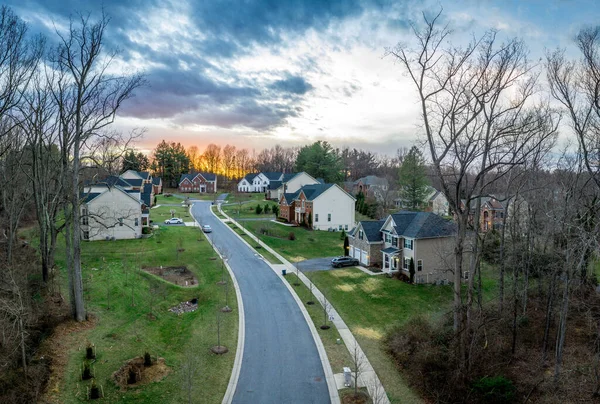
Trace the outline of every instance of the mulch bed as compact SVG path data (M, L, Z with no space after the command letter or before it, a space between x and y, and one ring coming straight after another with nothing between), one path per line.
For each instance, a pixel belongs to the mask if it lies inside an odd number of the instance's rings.
M190 271L184 266L180 267L143 267L142 269L147 272L155 275L160 277L165 280L176 285L186 287L191 287L196 286L198 282L197 278L194 273Z
M150 383L160 381L170 372L170 368L166 364L164 358L158 358L158 360L152 362L152 366L144 366L144 357L137 357L127 361L120 369L113 373L112 377L115 382L121 389L123 391L129 388L135 388Z

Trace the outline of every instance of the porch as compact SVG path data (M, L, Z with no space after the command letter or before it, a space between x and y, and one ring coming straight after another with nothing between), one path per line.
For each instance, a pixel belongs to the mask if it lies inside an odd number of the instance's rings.
M401 251L397 248L393 247L389 247L382 250L381 251L383 255L382 266L382 272L393 272L398 271L401 267Z

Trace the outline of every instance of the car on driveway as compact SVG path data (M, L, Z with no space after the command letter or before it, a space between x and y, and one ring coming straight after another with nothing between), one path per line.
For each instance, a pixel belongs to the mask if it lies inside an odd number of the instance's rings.
M182 224L184 223L182 219L180 218L172 218L165 220L164 224Z
M332 267L338 268L346 266L355 266L359 265L359 260L348 256L340 256L332 259L331 262Z
M212 231L212 229L210 225L203 225L202 227L202 231L205 233L211 233Z

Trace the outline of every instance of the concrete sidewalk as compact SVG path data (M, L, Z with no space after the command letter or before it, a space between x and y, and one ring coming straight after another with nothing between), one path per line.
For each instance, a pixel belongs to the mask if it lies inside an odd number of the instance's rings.
M317 300L323 307L326 301L330 308L328 313L334 318L331 322L335 325L351 356L354 355L355 346L360 357L359 361L363 364L361 373L359 379L359 386L366 386L369 393L374 403L383 404L390 404L389 399L381 382L365 354L346 324L330 302L324 296L313 283L312 286L313 293ZM294 265L288 261L276 251L264 243L249 231L245 232L265 249L278 258L283 264L276 267L286 267L288 272L292 273L296 273L296 269ZM309 288L312 282L301 272L298 272L299 279ZM230 221L241 227L236 221L221 211L224 216L229 218ZM280 269L273 266L274 271Z

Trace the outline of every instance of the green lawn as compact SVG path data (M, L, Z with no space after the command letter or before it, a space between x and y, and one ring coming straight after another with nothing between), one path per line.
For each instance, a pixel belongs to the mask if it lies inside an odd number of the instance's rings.
M312 231L302 227L291 227L285 226L269 221L244 221L243 226L251 231L261 240L279 253L291 262L295 262L312 258L335 256L341 255L343 248L343 240L340 238L341 232ZM295 240L289 240L289 234L294 232ZM261 229L268 231L269 235L261 234Z
M157 207L150 209L150 218L154 224L164 224L164 220L168 219L172 217L171 210L175 211L174 217L180 218L187 222L195 221L189 212L189 208L186 206L169 206L161 205Z
M197 361L198 374L193 379L195 395L202 397L202 402L221 403L230 377L237 343L238 321L236 297L227 272L224 271L229 283L229 306L234 309L232 313L221 314L221 343L231 349L226 355L218 356L211 353L210 347L217 344L216 326L217 310L224 305L224 287L216 284L223 274L220 261L210 259L214 254L204 235L197 228L179 227L165 227L150 239L86 242L82 246L82 260L87 311L96 317L97 326L79 334L69 352L69 360L58 398L61 403L81 403L89 382L79 381L80 369L87 341L97 346L97 359L94 366L96 380L103 388L106 397L105 402L178 403L185 401L185 394L182 388L182 365L191 358ZM142 355L145 351L165 359L171 371L162 381L123 392L112 382L111 375L128 359ZM179 287L140 270L141 266L171 266L184 265L197 276L199 283L197 287ZM199 298L199 306L197 311L179 316L168 311L169 308L193 298ZM57 256L57 264L63 268L65 257Z
M411 317L418 315L438 316L450 309L452 295L451 286L410 285L395 279L390 279L383 275L370 276L357 269L347 269L343 270L319 271L310 275L312 281L331 302L340 314L365 352L381 380L392 403L409 403L422 401L406 385L391 358L385 351L382 341L387 332L396 326L401 325Z
M252 202L256 203L265 201L265 193L229 193L225 203L230 204L228 203L248 202Z
M234 219L255 218L275 218L274 213L263 214L265 213L257 214L255 213L255 209L258 204L264 209L265 205L268 205L271 213L273 206L278 206L277 202L271 201L264 201L260 202L254 201L245 201L241 204L226 205L222 206L222 210L228 215Z

